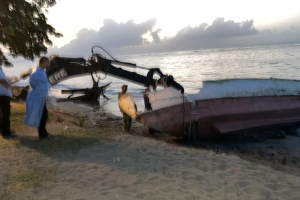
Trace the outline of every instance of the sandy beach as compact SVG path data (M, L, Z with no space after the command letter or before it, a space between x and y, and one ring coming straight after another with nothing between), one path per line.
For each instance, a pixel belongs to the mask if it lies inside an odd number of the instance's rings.
M131 134L121 132L122 123L121 118L105 112L105 110L94 110L84 106L75 106L70 103L63 103L61 107L52 109L47 127L48 131L52 134L50 138L45 140L38 140L37 129L23 125L25 107L24 103L12 102L12 113L11 118L12 128L18 134L19 138L8 140L0 139L0 199L74 199L78 200L105 199L227 199L299 199L300 193L300 137L294 133L283 139L268 139L262 142L234 138L218 140L210 140L188 141L163 135L149 135L145 127L134 122Z

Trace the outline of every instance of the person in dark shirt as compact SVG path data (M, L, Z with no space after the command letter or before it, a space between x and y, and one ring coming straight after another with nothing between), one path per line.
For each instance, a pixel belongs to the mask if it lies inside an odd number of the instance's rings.
M149 100L149 97L147 95L148 92L150 92L150 89L148 88L146 88L143 96L145 105L145 109L148 111L151 111L152 109L151 104Z

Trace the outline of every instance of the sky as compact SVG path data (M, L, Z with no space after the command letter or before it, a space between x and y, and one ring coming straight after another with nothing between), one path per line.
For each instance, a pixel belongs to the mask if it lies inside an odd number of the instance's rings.
M49 9L47 16L50 24L63 34L64 38L52 38L53 46L49 49L49 53L62 54L66 56L85 56L90 53L91 45L101 45L115 54L131 54L170 51L193 50L202 48L229 47L270 44L277 43L300 42L300 1L296 0L250 0L212 0L208 1L192 0L176 1L154 0L150 1L130 0L125 1L115 0L106 1L92 0L58 0L57 4Z
M194 50L204 48L222 48L292 42L300 42L300 0L294 0L204 0L175 0L171 1L161 0L142 1L138 0L111 0L107 1L93 0L57 0L57 4L49 9L47 14L48 22L65 36L61 38L52 38L53 46L48 48L48 55L56 54L73 57L90 55L90 50L93 45L100 45L116 55L121 54L131 54L173 51ZM17 58L14 63L19 62Z
M97 31L103 26L103 19L111 19L118 23L125 23L129 20L134 20L135 23L141 23L151 19L156 19L156 23L153 29L161 28L160 37L171 37L176 35L177 31L189 25L193 27L198 26L202 23L206 23L211 24L215 19L220 17L226 20L233 20L236 22L240 22L253 19L255 28L260 30L275 27L281 23L283 24L288 23L284 20L288 20L300 14L300 1L296 0L228 0L211 0L207 1L195 0L175 0L171 1L161 0L144 1L138 0L128 0L124 1L120 0L101 1L97 0L58 0L57 4L53 7L49 9L48 19L50 24L56 27L57 30L64 34L64 37L60 39L53 39L55 45L60 47L66 44L71 40L76 38L76 34L83 28L91 29Z

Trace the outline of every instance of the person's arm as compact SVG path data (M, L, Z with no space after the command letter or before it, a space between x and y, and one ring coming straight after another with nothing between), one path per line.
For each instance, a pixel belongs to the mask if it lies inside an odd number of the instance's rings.
M8 79L0 79L0 84L6 88L9 88L10 87L10 83L6 80Z
M21 79L16 76L6 76L6 77L10 84L14 83L20 80Z

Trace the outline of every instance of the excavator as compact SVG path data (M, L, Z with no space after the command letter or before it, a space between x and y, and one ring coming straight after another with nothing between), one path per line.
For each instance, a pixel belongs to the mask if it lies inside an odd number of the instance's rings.
M46 71L50 84L53 85L65 80L76 77L90 74L103 73L103 74L128 81L139 85L147 88L151 86L156 91L157 86L172 87L184 94L184 88L178 83L174 80L173 76L163 74L159 68L148 68L142 67L132 63L122 62L116 59L102 47L96 46L92 48L92 55L87 61L83 58L73 58L54 56L51 57L50 66ZM120 66L133 68L137 68L145 70L149 70L146 76L141 75L136 73L125 70L120 67L116 67L115 65ZM112 59L108 59L99 53L94 53L94 48L99 48L103 50ZM156 74L161 78L157 80L153 78Z

